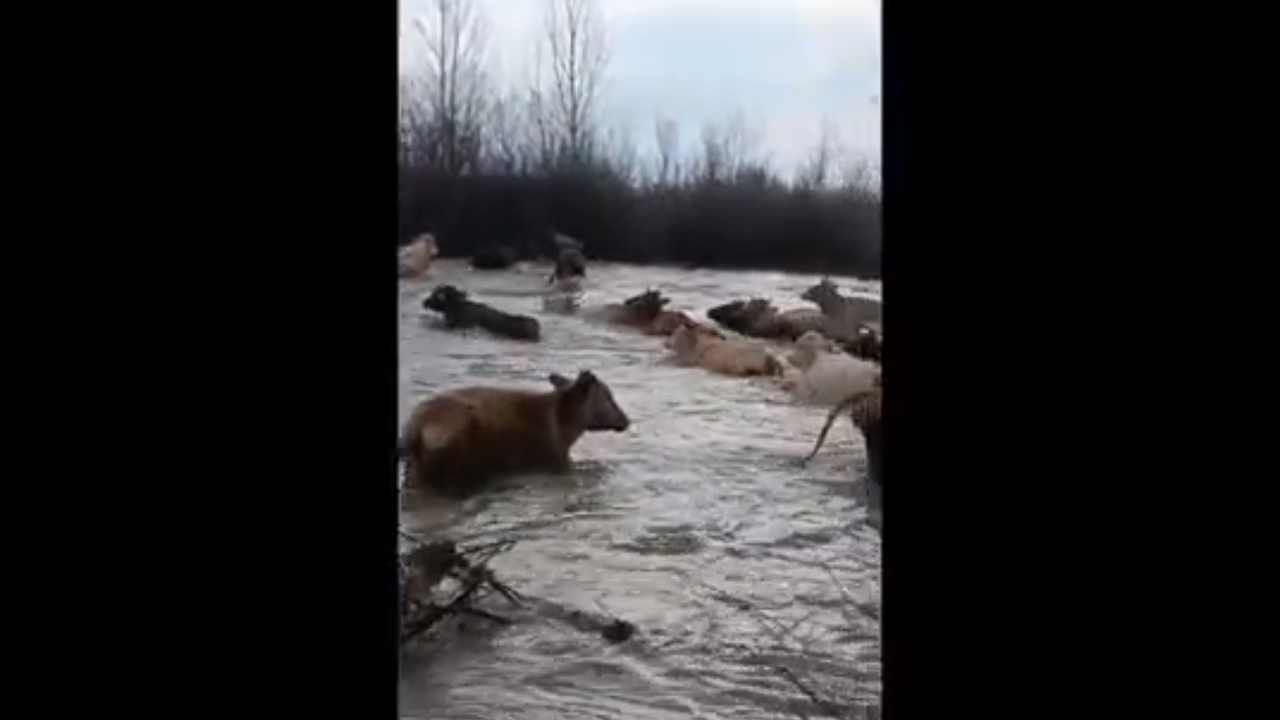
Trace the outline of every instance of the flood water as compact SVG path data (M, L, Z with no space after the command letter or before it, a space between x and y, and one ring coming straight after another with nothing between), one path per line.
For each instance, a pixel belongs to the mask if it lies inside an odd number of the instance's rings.
M878 717L880 701L880 533L869 521L864 444L845 417L834 426L818 458L803 468L828 408L799 405L772 380L731 378L671 364L662 339L544 311L538 292L551 266L533 265L506 271L473 271L461 260L438 261L426 280L400 281L400 422L416 403L441 390L476 384L547 391L552 371L570 377L589 369L608 385L632 423L625 433L586 433L571 451L575 463L568 476L527 475L457 504L402 502L401 528L424 538L448 536L463 545L511 537L517 544L489 564L500 579L537 602L518 610L499 597L484 599L482 607L515 620L508 626L470 618L406 646L401 656L400 715L406 718L713 718ZM589 266L584 306L620 301L652 286L672 299L668 306L706 322L707 309L733 299L765 295L782 309L808 306L798 295L817 281L816 275L665 268L596 263ZM479 330L447 332L420 300L441 283L451 283L499 309L538 317L543 337L536 345L495 338ZM636 624L633 638L615 645L574 625L552 608L612 615ZM835 277L842 292L880 293L879 283ZM819 706L787 678L787 671L825 702Z

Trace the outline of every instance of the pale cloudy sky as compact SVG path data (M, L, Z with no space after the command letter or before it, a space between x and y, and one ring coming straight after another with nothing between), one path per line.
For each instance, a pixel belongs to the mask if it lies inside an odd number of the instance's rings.
M740 110L750 127L760 134L760 149L779 170L790 171L816 145L824 117L836 125L840 142L850 156L862 156L879 166L881 141L880 103L881 47L879 0L596 0L604 20L611 54L600 117L605 125L628 129L642 153L654 149L654 118L659 113L678 121L682 148L697 145L705 122L723 123ZM521 82L541 28L546 0L478 0L489 23L488 47L491 66L501 82ZM407 24L425 12L429 0L401 0L401 71L421 62L421 41Z

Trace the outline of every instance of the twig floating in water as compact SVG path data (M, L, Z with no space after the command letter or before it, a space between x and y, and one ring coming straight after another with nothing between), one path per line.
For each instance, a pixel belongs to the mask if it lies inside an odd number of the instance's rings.
M396 530L402 537L418 544L427 544L424 540L413 535L401 529Z
M824 700L808 687L787 667L780 665L775 665L775 669L787 679L813 702L827 712L834 716L839 717L840 715L839 711L828 702Z
M495 622L505 625L509 625L513 622L508 618L497 615L481 609L469 606L459 607L458 612L464 614L468 614L488 619Z
M517 541L505 538L501 540L479 544L475 546L461 548L460 553L466 555L473 555L488 550L498 549L497 552L502 552L510 549Z
M485 585L499 592L514 604L518 604L519 595L515 591L496 580L485 563L495 555L510 548L515 541L505 541L484 547L484 557L477 558L478 553L472 552L471 557L459 552L453 542L445 540L428 544L400 530L401 535L416 541L417 547L402 556L401 562L409 564L410 574L406 580L410 594L407 598L408 604L423 608L416 616L405 618L401 639L402 643L429 629L447 615L453 613L466 613L483 617L504 624L511 624L509 619L469 606L469 600ZM448 604L442 606L412 596L415 586L419 594L428 594L446 577L454 578L463 587Z

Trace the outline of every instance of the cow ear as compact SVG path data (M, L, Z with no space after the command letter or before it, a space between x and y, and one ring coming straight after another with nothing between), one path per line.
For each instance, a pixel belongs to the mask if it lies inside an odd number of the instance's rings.
M565 377L557 373L551 373L549 377L550 382L556 390L563 390L569 387L572 383Z
M573 381L573 391L578 392L585 392L594 387L600 381L595 379L595 374L590 372L590 370L583 370L577 375L577 379Z

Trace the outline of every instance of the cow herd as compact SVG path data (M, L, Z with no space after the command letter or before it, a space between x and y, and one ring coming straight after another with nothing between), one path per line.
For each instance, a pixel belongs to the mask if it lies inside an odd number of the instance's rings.
M818 307L780 310L765 298L738 299L711 309L706 315L715 325L701 322L682 312L665 309L671 300L653 288L621 302L580 308L576 301L586 269L580 246L565 241L546 289L544 306L627 331L665 338L663 344L675 364L735 377L761 376L802 403L833 407L810 458L817 453L834 419L846 412L866 442L870 480L882 484L880 416L882 320L879 300L842 296L833 282L824 278L800 296ZM469 386L444 391L420 402L403 427L399 445L407 487L426 487L444 496L462 497L483 489L489 481L505 474L535 471L561 472L570 467L570 449L584 432L625 432L631 422L604 380L587 370L572 379L551 373L545 392L486 386ZM474 327L517 342L542 342L539 320L469 300L466 291L448 284L435 287L422 302L422 308L443 315L445 329ZM438 251L433 237L425 234L401 250L401 277L423 277ZM791 351L781 358L774 353L779 343L789 344Z

